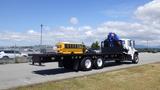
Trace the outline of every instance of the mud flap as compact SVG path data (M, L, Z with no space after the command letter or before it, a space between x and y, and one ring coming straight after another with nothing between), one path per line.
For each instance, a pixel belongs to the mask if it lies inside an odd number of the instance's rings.
M58 60L58 67L65 67L63 65L63 61L62 60Z
M79 69L79 60L76 60L74 61L73 70L78 71Z

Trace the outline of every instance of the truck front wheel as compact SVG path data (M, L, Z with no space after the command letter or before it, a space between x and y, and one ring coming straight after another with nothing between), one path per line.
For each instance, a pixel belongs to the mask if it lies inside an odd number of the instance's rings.
M85 58L81 61L80 65L82 70L87 71L92 69L92 59L88 57L86 58Z
M134 56L132 62L132 63L136 64L140 61L139 60L138 54L134 54Z

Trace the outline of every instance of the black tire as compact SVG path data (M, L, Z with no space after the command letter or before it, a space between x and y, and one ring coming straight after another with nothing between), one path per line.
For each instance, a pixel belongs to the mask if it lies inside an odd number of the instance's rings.
M99 57L95 60L94 61L94 65L95 69L100 69L104 67L104 62L103 58Z
M82 70L87 71L92 69L92 59L88 57L86 58L85 58L81 61L80 66Z
M8 60L10 58L7 56L3 56L2 60L3 59L4 60Z
M137 64L139 61L139 59L138 54L134 54L134 57L132 61L133 64Z

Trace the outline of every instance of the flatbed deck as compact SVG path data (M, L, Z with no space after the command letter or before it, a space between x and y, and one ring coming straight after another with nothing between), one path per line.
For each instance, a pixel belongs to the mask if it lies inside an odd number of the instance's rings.
M71 65L72 62L72 64L75 63L79 63L85 58L91 58L93 60L97 60L95 59L100 57L103 58L104 61L109 60L121 60L125 58L126 59L128 58L123 56L126 56L126 54L121 52L111 52L109 53L93 53L77 54L65 54L49 53L44 53L34 54L30 54L28 55L32 57L32 64L34 65L35 63L39 63L40 66L42 64L40 63L50 62L57 61L59 63L59 67L63 67L65 65L68 67L68 65L74 66L75 65ZM69 64L67 65L65 64Z

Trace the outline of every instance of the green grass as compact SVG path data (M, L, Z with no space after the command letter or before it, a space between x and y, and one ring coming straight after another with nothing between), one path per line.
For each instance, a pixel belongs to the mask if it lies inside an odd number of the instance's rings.
M135 67L124 69L119 70L110 72L105 72L103 73L86 76L75 78L65 80L48 82L34 85L18 87L13 89L13 88L10 90L160 90L160 63L154 63L156 64L151 64Z

